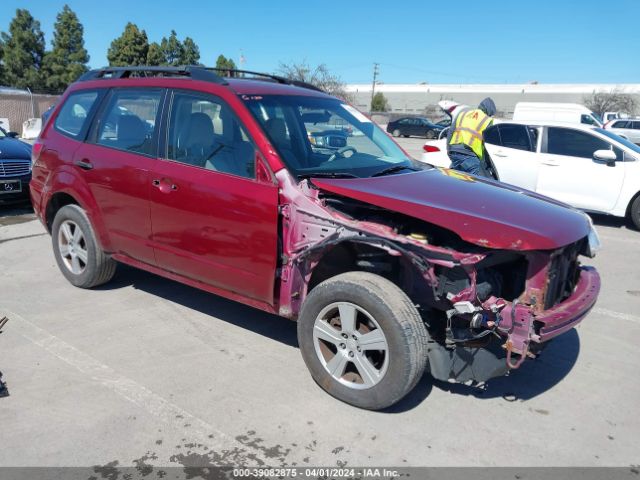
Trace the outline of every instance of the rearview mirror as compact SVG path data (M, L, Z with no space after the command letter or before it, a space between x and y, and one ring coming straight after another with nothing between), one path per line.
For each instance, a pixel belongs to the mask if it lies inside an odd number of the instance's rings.
M617 158L615 151L602 149L595 151L593 155L593 159L597 161L604 162L609 166L615 166L615 162Z

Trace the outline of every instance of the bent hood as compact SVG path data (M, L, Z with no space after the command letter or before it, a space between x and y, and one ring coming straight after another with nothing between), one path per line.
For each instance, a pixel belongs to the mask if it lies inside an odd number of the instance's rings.
M417 172L380 177L352 179L312 179L314 184L325 191L351 198L417 218L453 231L466 241L489 248L516 250L540 250L555 249L572 243L588 235L591 226L584 214L563 204L528 191L443 168L434 168Z

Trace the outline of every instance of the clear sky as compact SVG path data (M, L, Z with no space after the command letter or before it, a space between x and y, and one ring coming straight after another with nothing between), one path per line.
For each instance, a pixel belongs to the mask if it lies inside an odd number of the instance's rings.
M274 72L281 62L297 62L305 60L312 65L323 63L348 83L371 83L373 62L380 63L380 81L388 83L523 83L535 80L544 83L640 83L640 0L493 0L482 2L475 0L334 1L276 0L251 1L145 0L67 0L68 4L78 15L85 28L85 43L91 57L90 66L95 67L107 65L106 53L111 41L121 34L127 21L132 21L147 32L150 41L158 41L174 28L180 39L190 35L200 47L202 63L212 66L220 53L233 58L237 64L242 52L246 60L245 69ZM57 0L3 0L0 9L0 30L6 31L16 8L26 8L40 21L49 48L56 14L66 2Z

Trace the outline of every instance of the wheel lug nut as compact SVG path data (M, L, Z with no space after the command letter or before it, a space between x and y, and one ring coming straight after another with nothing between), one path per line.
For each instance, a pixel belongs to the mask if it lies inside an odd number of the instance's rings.
M346 339L347 337L348 339L348 335L346 333L342 333L342 337Z
M350 358L353 358L354 356L354 355L353 351L350 351L348 355L349 355Z
M361 352L361 347L358 346L357 349L358 352Z
M347 346L343 343L341 343L340 346L341 349L345 349L346 347Z

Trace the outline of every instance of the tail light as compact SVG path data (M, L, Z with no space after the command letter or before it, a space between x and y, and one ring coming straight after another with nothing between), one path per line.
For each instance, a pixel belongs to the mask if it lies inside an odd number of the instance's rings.
M32 167L36 164L42 151L44 146L43 144L37 141L33 144L32 149L31 159L32 161Z
M428 144L426 144L423 146L423 150L428 153L439 152L440 150L441 149L436 146Z

